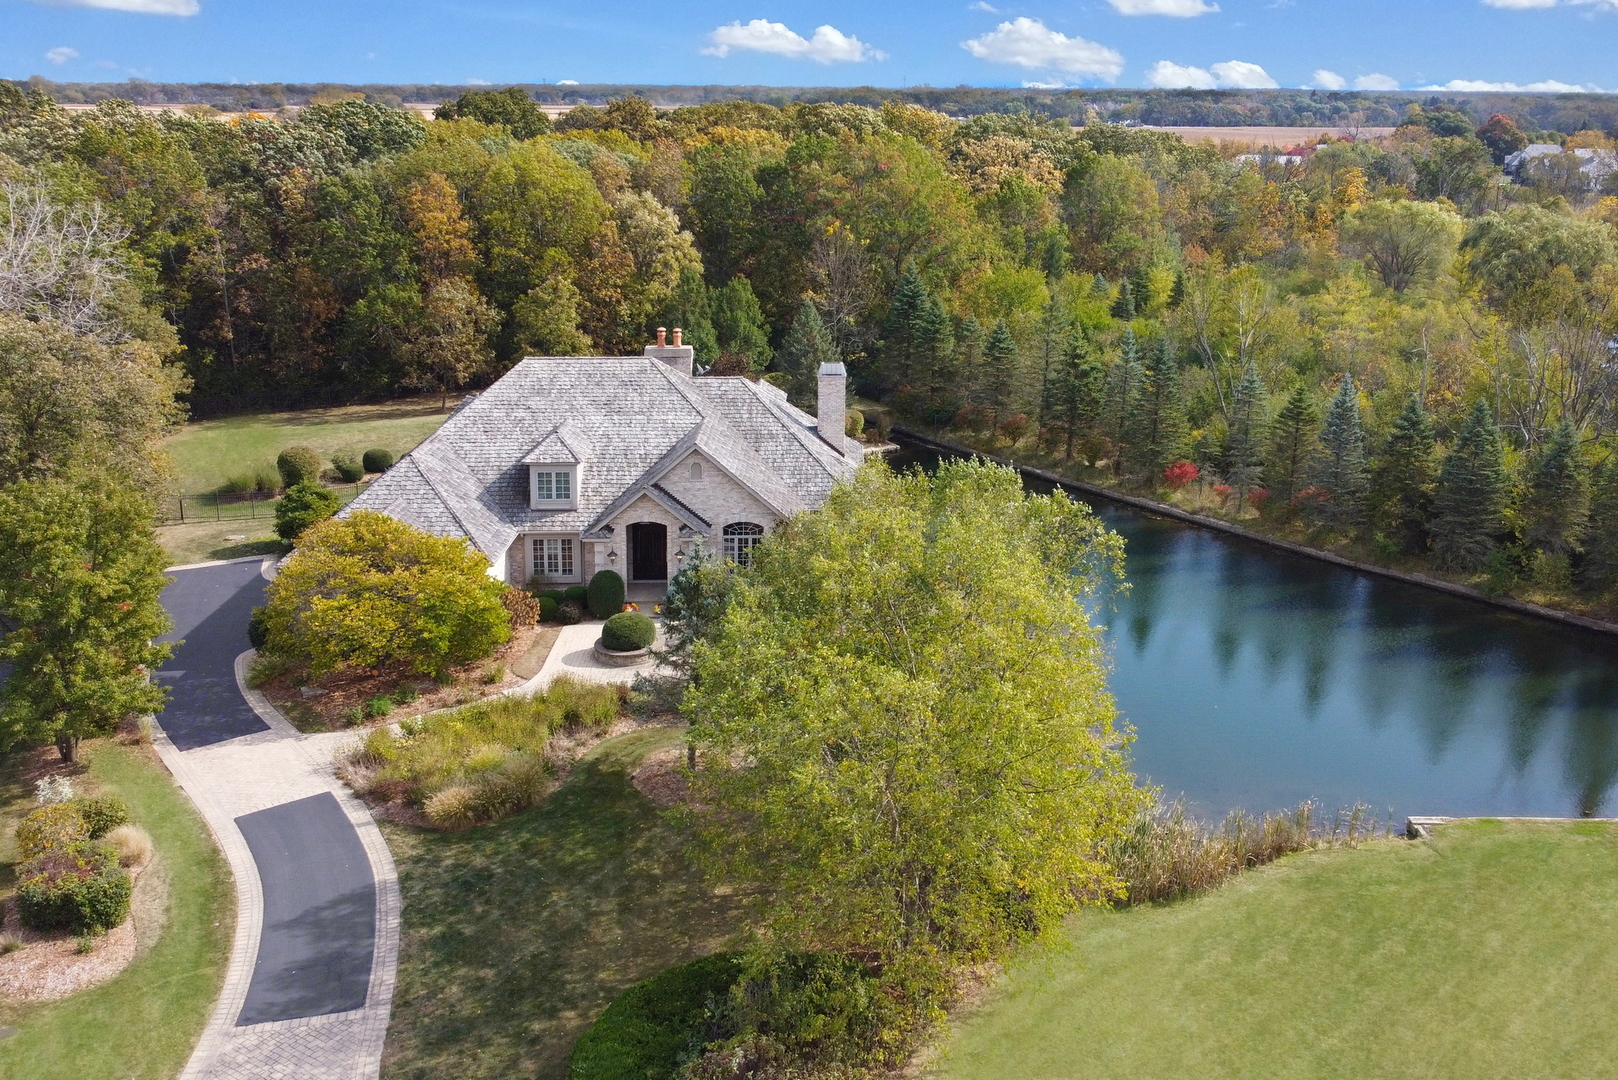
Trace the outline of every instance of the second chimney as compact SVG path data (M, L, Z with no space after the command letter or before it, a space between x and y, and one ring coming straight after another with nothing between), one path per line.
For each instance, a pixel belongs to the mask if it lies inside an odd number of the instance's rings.
M656 359L687 376L693 375L694 357L694 347L681 344L682 330L677 327L673 329L673 344L666 344L666 328L658 327L656 343L645 346L644 353L646 357Z
M817 428L822 438L841 453L846 454L847 376L845 365L840 362L821 363L817 377Z

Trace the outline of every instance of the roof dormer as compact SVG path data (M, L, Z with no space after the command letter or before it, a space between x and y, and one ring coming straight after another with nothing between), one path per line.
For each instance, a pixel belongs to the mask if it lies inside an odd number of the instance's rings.
M543 437L521 460L528 469L530 508L536 510L567 510L576 508L585 456L583 439L570 422L564 422Z

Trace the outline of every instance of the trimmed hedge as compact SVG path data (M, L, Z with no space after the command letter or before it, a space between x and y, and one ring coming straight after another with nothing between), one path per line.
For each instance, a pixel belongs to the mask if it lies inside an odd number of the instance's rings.
M384 448L373 448L365 451L362 457L362 465L366 473L382 473L390 469L397 459L393 452Z
M72 804L79 812L90 839L98 840L117 827L131 823L130 809L122 800L115 797L100 797L75 799Z
M565 588L564 592L564 599L570 601L583 605L587 604L588 594L588 589L582 585L573 585Z
M19 857L24 860L32 859L52 851L70 847L90 839L88 825L75 801L48 804L30 812L20 822L15 833L15 841Z
M335 493L314 481L303 481L289 488L278 502L275 509L275 531L283 540L293 541L310 527L333 516L341 506L341 501Z
M333 454L331 460L333 467L339 478L345 482L352 483L357 482L362 479L366 471L358 454L351 450L342 450Z
M684 1060L700 1049L713 1033L707 1032L710 1005L723 1006L731 987L742 974L737 954L719 953L667 970L628 989L613 1002L573 1047L568 1080L660 1080L674 1076Z
M622 611L626 596L626 588L623 578L613 570L601 570L592 577L587 590L587 601L590 612L595 618L608 619Z
M322 470L321 458L315 450L307 446L293 446L284 450L278 455L276 466L284 488L290 488L301 483L318 481Z
M604 648L617 652L633 651L650 647L656 637L656 627L652 620L646 616L635 612L621 612L607 619L601 632L601 641Z
M542 594L536 599L539 606L539 617L541 622L550 622L556 618L561 601L552 595Z
M120 925L128 915L132 890L131 879L119 864L116 853L101 844L83 843L47 852L22 864L18 869L17 906L23 924L38 931L64 930L76 933L101 932Z

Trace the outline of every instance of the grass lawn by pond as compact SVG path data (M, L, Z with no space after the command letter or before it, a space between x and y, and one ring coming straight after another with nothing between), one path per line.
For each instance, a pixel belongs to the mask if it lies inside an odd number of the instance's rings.
M646 754L679 742L680 731L660 728L638 731L606 741L591 751L545 804L501 822L456 833L430 832L383 823L401 878L404 918L398 982L381 1075L389 1080L565 1078L571 1046L618 993L646 977L719 949L736 927L733 905L712 894L682 856L677 836L632 785L628 774Z
M1285 1078L1500 1078L1613 1076L1618 1037L1618 826L1592 822L1537 826L1490 821L1446 826L1430 842L1382 841L1357 850L1302 854L1240 876L1210 895L1177 904L1085 913L1072 921L1066 946L1028 956L976 1013L961 1021L936 1071L949 1080L1101 1080L1114 1077Z
M18 1034L0 1041L0 1076L12 1080L165 1080L179 1073L199 1037L222 983L235 917L232 878L202 819L149 749L100 741L83 745L89 774L105 792L121 797L153 839L158 861L148 871L166 875L167 905L161 928L138 925L138 953L128 967L111 981L56 1002L23 1005L0 998L0 1025L17 1027ZM15 855L11 834L16 819L33 807L32 790L23 782L21 754L0 758L0 875L0 891L11 890Z
M442 424L449 414L441 409L437 396L386 403L274 413L245 414L189 424L162 444L173 458L180 474L180 490L188 494L214 491L229 478L263 469L273 473L277 455L291 445L309 445L328 461L333 452L345 448L360 452L375 447L386 448L401 456Z

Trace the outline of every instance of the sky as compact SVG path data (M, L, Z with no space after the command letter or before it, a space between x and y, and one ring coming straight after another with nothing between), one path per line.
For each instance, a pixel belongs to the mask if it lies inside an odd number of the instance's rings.
M1618 0L882 0L597 0L569 3L496 0L0 0L0 77L95 81L434 83L593 82L661 84L1085 86L1234 88L1618 90Z

